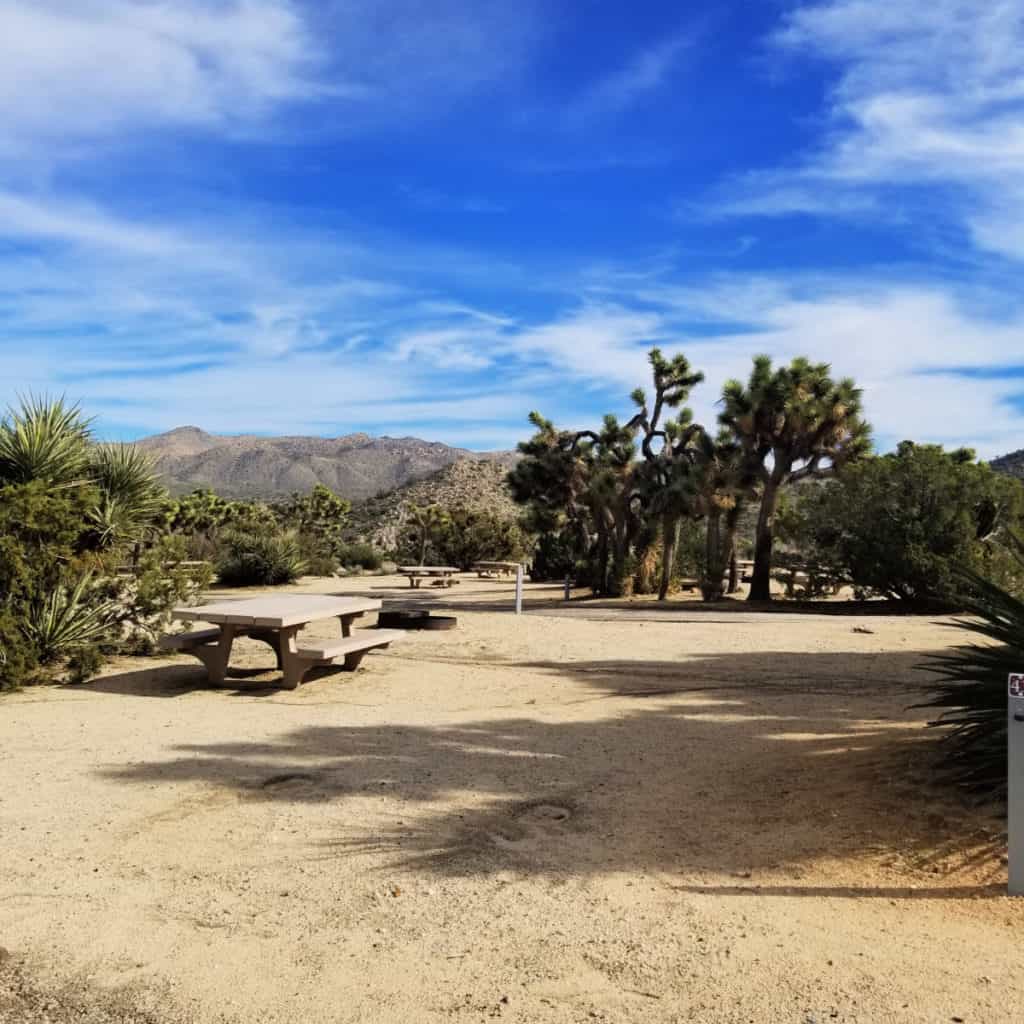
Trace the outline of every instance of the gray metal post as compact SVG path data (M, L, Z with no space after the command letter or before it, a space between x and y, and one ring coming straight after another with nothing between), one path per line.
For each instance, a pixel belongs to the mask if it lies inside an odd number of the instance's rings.
M564 601L569 602L571 597L570 593L571 587L571 580L569 575L566 575L564 585Z
M523 587L523 580L524 576L522 564L518 564L516 570L515 612L517 615L522 613Z
M1008 689L1008 804L1007 808L1008 824L1008 894L1016 896L1024 896L1024 671L1010 675Z

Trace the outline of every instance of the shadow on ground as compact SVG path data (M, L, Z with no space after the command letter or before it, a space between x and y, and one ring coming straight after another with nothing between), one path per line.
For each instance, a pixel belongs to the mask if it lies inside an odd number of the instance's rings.
M663 871L697 878L692 890L734 895L774 891L785 895L964 898L996 894L995 878L977 875L979 866L998 871L999 832L993 822L928 783L935 746L917 718L903 711L915 693L907 687L922 653L721 655L680 662L600 661L564 664L540 661L520 668L551 675L551 690L532 716L438 725L305 726L285 731L272 741L179 745L165 757L104 771L105 776L128 785L193 782L232 790L249 800L317 804L317 831L328 821L338 834L320 853L326 858L369 852L438 875L486 874L504 870L555 875ZM798 883L807 861L869 857L877 870L892 869L897 882L920 872L914 886L885 884L863 889ZM751 873L773 872L771 884L703 884L702 874L748 878Z

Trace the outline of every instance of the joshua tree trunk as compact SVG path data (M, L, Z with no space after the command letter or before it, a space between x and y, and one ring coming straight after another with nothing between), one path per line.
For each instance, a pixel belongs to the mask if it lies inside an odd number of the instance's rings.
M701 582L701 591L704 602L719 600L723 594L723 582L727 561L727 556L722 542L721 529L721 515L719 511L708 513L704 573Z
M679 523L677 517L667 513L663 516L663 549L661 578L657 600L662 601L666 600L670 584L678 538Z
M740 513L742 508L742 504L738 501L726 514L726 549L728 553L729 577L727 593L733 594L739 590L739 578L736 551L736 535Z
M594 593L602 596L606 594L607 590L609 551L608 534L607 527L602 518L598 519L598 540L596 554L596 560L594 568L594 578L591 585Z
M751 588L748 597L749 601L770 601L770 588L774 525L774 519L778 497L778 483L771 478L765 485L759 512L756 535L754 563Z

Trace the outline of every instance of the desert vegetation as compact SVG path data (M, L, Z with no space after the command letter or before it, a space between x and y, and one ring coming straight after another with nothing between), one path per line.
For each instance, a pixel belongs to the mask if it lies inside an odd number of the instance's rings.
M185 558L184 544L160 531L165 497L148 460L129 446L93 444L90 424L77 407L64 402L29 398L7 415L0 427L0 684L5 689L47 673L64 660L78 679L96 671L104 653L119 649L141 649L151 644L173 603L187 599L208 583L208 569ZM129 576L118 572L118 567L131 551L137 567Z
M1016 593L1024 586L1021 571L999 541L1006 531L1019 528L1024 510L1024 486L975 459L974 452L903 442L893 454L873 455L869 427L861 413L861 393L852 380L833 381L828 366L800 358L776 368L766 356L756 357L748 381L727 381L721 389L719 424L713 429L694 422L686 399L705 378L681 354L669 360L656 348L650 354L653 390L637 389L631 397L637 411L624 423L609 413L598 430L564 431L535 411L530 418L536 433L519 447L522 458L509 475L511 491L524 510L523 525L535 536L534 569L540 579L569 575L601 596L655 592L663 601L685 576L695 577L706 602L737 591L736 555L753 554L749 601L771 600L773 577L782 581L789 596L814 599L850 589L857 598L878 597L955 605L960 598L959 570L973 570Z

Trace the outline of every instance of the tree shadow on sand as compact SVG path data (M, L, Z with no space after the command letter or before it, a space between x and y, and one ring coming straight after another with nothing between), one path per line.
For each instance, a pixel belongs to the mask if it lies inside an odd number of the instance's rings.
M935 750L931 735L901 710L918 695L907 683L922 653L718 655L678 662L612 661L526 663L521 669L552 675L551 701L539 704L534 717L498 718L432 727L419 725L307 726L286 731L273 741L178 745L165 758L104 771L105 776L129 784L196 782L232 790L247 799L314 805L317 832L328 826L337 834L318 851L323 859L362 853L383 854L389 863L448 877L511 871L556 876L638 872L668 872L693 892L894 898L972 898L998 894L999 829L995 822L929 782ZM870 858L877 872L891 870L893 883L863 888L835 883L802 886L799 880L809 862Z

